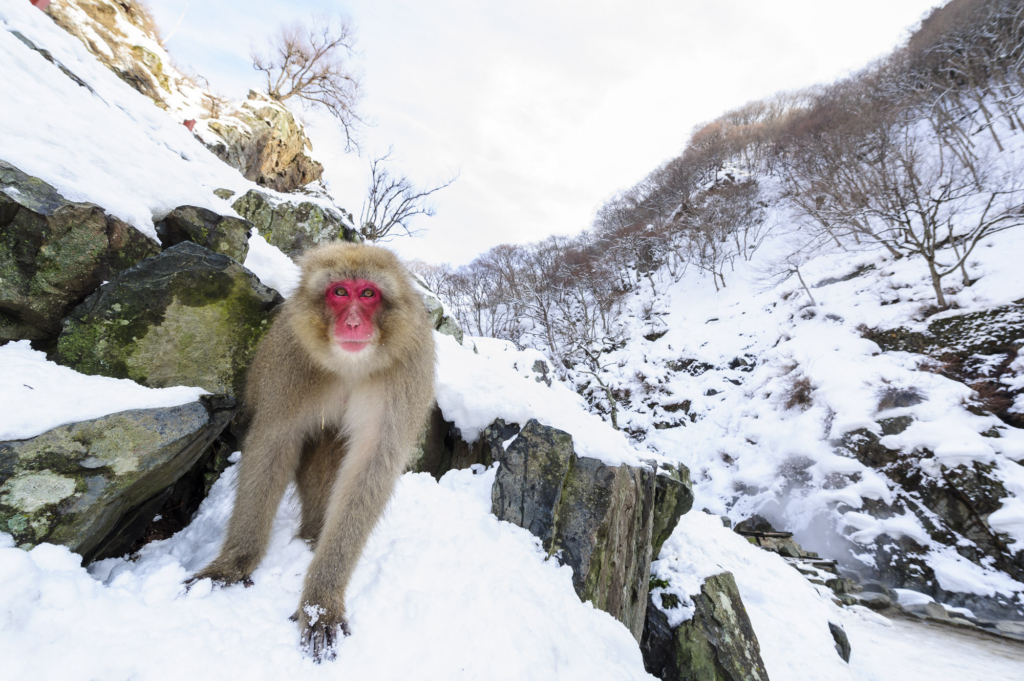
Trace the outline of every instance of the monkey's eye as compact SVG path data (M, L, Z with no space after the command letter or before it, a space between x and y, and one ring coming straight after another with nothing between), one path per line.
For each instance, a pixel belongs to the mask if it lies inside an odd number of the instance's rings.
M336 287L333 292L335 296L341 297L348 296L347 290L343 287Z
M374 296L374 291L371 289L367 288L367 289L362 290L361 297L369 298Z

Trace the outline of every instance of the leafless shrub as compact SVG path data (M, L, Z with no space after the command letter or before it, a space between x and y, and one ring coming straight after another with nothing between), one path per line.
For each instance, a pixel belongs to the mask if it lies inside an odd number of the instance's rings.
M415 233L411 226L412 219L417 216L432 217L436 210L428 202L428 197L449 186L457 179L457 175L429 189L417 188L406 175L396 173L387 167L387 163L392 160L392 149L387 153L370 161L370 178L360 217L360 231L363 237L371 241L384 241L398 228L408 236Z
M281 26L271 41L269 53L252 50L251 55L254 68L265 75L265 92L275 100L283 102L294 97L314 106L322 107L342 125L349 147L355 144L353 137L354 127L363 121L355 110L361 95L359 77L350 62L354 48L354 30L346 19L333 20L324 16L314 16L308 25L295 24Z
M798 407L805 408L811 405L813 401L812 396L814 388L809 378L802 374L794 374L788 385L784 390L782 394L784 409L789 410Z

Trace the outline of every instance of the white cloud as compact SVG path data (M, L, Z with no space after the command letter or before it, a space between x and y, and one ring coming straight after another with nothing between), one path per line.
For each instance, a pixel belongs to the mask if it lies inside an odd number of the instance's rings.
M571 234L586 226L603 200L640 179L661 162L679 153L694 125L753 99L839 77L890 51L936 0L864 0L858 3L824 3L814 0L723 0L715 2L577 0L488 3L459 0L376 2L356 0L343 5L325 0L294 0L290 2L225 0L190 4L186 18L167 45L173 56L209 78L214 87L238 98L259 82L248 61L249 44L260 41L282 21L302 20L314 12L347 12L356 25L366 94L363 111L377 123L364 133L364 154L382 153L392 143L405 171L422 184L461 172L460 180L437 196L437 216L418 224L428 232L423 238L394 240L391 245L404 254L434 261L464 262L497 243L532 241L553 233ZM343 140L324 117L311 115L317 154L325 159L326 177L347 208L358 215L367 160L342 154ZM151 4L160 26L171 27L189 0L163 0Z

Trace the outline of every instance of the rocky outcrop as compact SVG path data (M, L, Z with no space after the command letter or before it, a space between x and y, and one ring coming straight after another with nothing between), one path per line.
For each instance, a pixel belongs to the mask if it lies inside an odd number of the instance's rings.
M492 491L492 512L499 518L524 527L540 539L545 550L573 568L573 585L580 598L609 613L625 624L639 641L646 611L652 553L651 540L654 518L655 471L649 467L608 466L595 459L576 456L570 434L530 420L507 449L497 450L499 465Z
M291 112L279 102L261 93L250 91L247 100L228 115L207 120L207 127L220 141L206 142L211 151L231 166L237 168L246 179L281 192L288 192L321 178L323 166L304 153L312 148L312 144Z
M260 283L256 276L230 258L185 241L129 269L99 289L71 312L58 339L58 361L83 373L131 379L152 388L179 385L199 386L213 393L241 394L245 372L265 331L269 328L272 312L282 300L278 293Z
M126 411L90 421L61 426L32 439L0 443L0 529L12 534L19 547L27 548L43 542L62 544L83 555L86 561L125 553L174 490L175 483L193 467L236 412L236 400L225 396L204 396L200 401L176 407Z
M360 242L361 238L351 226L351 217L311 202L278 201L261 192L252 189L235 201L232 207L244 218L252 223L259 234L271 244L293 258L313 246L337 240Z
M252 227L251 223L234 217L222 216L208 209L191 206L181 206L174 209L154 225L164 248L168 248L184 241L190 241L217 253L224 254L240 263L244 262L249 247L248 242Z
M421 293L424 299L427 311L434 329L443 334L452 336L461 345L464 339L464 335L462 330L455 319L449 315L445 314L444 306L438 297L431 292L421 283Z
M463 439L461 431L452 423L446 421L439 407L435 406L429 416L413 452L406 470L414 472L426 472L438 479L450 470L467 469L476 463L488 467L499 457L503 442L516 436L520 429L518 424L506 424L502 419L498 419L488 426L473 443L468 443Z
M652 542L653 557L657 557L662 546L672 533L681 517L692 509L694 497L689 469L682 465L663 464L656 478Z
M77 304L104 281L142 260L159 252L158 245L126 223L106 213L94 204L69 202L50 185L0 160L0 342L21 339L41 340L54 337L59 332L61 319Z
M160 45L155 25L142 5L134 0L53 0L46 11L59 26L79 39L94 56L129 85L164 108L169 108L168 99L175 87L184 78L170 65L168 56Z
M1002 571L1019 581L1024 581L1024 553L1013 551L1008 537L992 529L987 518L1002 507L1009 495L996 464L974 461L950 467L938 461L931 451L924 449L908 452L887 448L876 433L863 429L846 434L836 445L837 450L879 471L894 483L892 504L867 498L863 510L880 519L904 515L915 515L934 543L953 547L960 556L980 566ZM943 591L925 559L925 548L906 535L895 540L885 535L866 547L858 545L858 553L870 552L876 556L877 569L865 572L862 565L852 564L851 568L862 571L862 578L877 578L890 587L907 588L928 594L947 603L966 606L982 615L994 618L1020 618L1024 613L1018 605L999 596L988 598ZM877 422L883 436L900 434L914 422L908 415Z
M641 646L646 670L664 681L767 681L768 675L760 655L760 648L731 572L724 572L707 579L701 588L700 594L693 596L695 607L693 616L674 628L670 626L668 616L651 601L648 605Z

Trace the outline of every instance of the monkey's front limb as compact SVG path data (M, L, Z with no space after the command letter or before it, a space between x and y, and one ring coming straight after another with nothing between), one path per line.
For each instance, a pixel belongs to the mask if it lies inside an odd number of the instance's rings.
M331 498L327 516L313 560L308 570L297 614L303 649L317 661L334 659L337 631L349 634L344 605L345 589L369 536L387 505L397 479L404 467L405 458L400 447L382 436L377 442L352 442L353 446L341 467Z
M215 582L226 585L241 581L251 583L250 576L265 554L277 509L289 482L294 477L299 458L301 442L295 438L273 435L260 429L260 425L254 422L241 459L235 503L224 544L217 559L195 575L194 580L210 578Z

